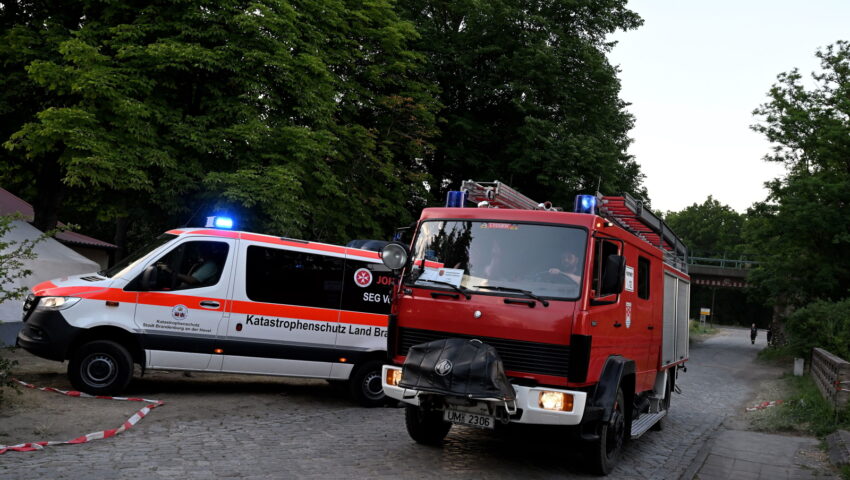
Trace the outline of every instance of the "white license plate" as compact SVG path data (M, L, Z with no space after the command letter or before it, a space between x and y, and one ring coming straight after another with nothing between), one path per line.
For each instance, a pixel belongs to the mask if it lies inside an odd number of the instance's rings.
M455 424L471 426L481 428L494 429L495 419L494 417L481 415L453 410L444 410L444 420Z

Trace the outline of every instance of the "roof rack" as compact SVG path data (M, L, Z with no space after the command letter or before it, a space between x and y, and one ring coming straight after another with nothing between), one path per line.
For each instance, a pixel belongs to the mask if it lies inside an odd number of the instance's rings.
M561 209L551 206L550 202L539 203L525 196L514 189L503 183L498 181L488 182L479 182L471 180L462 181L461 190L466 192L467 199L477 204L483 202L487 202L487 206L498 208L503 208L533 210L547 210L556 211Z
M642 203L625 192L622 196L601 196L600 213L619 226L660 249L664 252L664 262L686 273L687 273L687 248L681 240L662 220L649 210L644 208Z

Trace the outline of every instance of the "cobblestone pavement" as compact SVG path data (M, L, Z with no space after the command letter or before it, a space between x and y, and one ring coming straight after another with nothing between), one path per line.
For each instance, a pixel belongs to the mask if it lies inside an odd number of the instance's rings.
M230 478L249 479L282 478L443 478L592 478L581 467L581 452L558 433L547 429L512 429L494 434L469 428L455 427L442 448L423 447L413 442L405 432L402 408L361 409L352 405L322 383L296 385L279 393L272 392L254 409L245 407L199 420L186 421L169 415L158 416L168 405L155 411L132 430L111 439L81 445L53 447L33 453L10 452L0 457L0 478L7 480L44 478L61 479L137 478L142 479L175 478ZM684 474L727 415L742 410L758 380L775 377L778 373L752 363L758 349L764 347L739 341L738 336L747 336L744 330L723 330L721 334L691 347L689 369L678 378L682 394L673 396L672 409L662 432L650 432L628 445L624 457L609 479L677 479ZM160 389L157 397L169 402L168 391Z

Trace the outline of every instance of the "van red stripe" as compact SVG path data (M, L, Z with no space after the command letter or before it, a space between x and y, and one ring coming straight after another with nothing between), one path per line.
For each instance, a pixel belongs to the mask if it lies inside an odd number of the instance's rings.
M305 320L310 320L330 322L337 322L339 319L339 310L273 304L256 302L238 301L233 300L232 312L238 314L251 314L278 317L295 318Z

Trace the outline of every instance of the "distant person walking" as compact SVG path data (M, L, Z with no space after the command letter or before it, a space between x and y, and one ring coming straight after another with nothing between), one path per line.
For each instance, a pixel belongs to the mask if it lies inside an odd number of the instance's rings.
M772 337L772 327L769 325L766 331L767 341L768 345L772 344L771 343Z
M758 330L755 323L753 323L751 327L750 333L751 343L754 345Z

